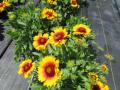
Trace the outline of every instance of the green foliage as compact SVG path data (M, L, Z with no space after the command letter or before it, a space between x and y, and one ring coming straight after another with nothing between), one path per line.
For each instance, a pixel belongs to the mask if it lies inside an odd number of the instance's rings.
M24 0L8 0L8 2L13 3L19 3L17 2L23 3L26 1Z
M38 66L38 62L45 56L50 55L54 56L60 60L60 66L59 66L62 73L62 77L60 82L58 83L60 84L55 87L49 88L43 86L43 83L40 83L37 78L38 78L36 68L35 71L31 74L33 75L33 79L31 85L32 90L90 90L91 86L94 81L91 81L88 75L89 72L93 72L97 74L99 77L103 77L104 75L100 67L102 65L96 62L97 54L97 45L95 41L95 36L93 30L89 36L85 37L73 34L73 26L77 25L78 24L82 24L86 25L90 28L90 25L85 17L75 16L79 13L80 8L84 6L83 3L85 3L85 0L80 0L78 8L72 8L70 5L70 0L58 0L58 1L57 5L49 5L46 0L41 0L41 1L37 6L33 3L35 2L30 2L24 6L20 7L20 8L8 14L9 20L3 24L6 26L4 27L8 30L8 34L15 40L16 44L15 61L19 62L23 61L23 58L30 58L36 63L36 67ZM48 45L46 49L42 51L37 51L33 46L33 37L39 33L43 33L42 34L46 33L50 34L55 26L61 26L67 28L67 31L70 36L63 45L57 47L53 45ZM51 8L57 12L59 16L52 20L43 19L41 15L42 11L45 7ZM21 0L22 3L25 0Z

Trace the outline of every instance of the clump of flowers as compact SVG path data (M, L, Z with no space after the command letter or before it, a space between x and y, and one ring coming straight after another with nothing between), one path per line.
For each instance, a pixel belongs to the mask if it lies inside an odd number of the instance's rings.
M29 79L33 78L32 79L31 83L30 81L31 89L36 90L109 90L105 76L108 72L109 71L106 64L102 64L98 62L97 61L97 48L95 40L95 35L90 25L85 17L81 17L77 15L78 10L83 6L83 2L86 0L81 0L80 2L77 0L41 0L37 5L37 7L33 0L33 2L29 2L27 5L20 8L9 14L11 15L8 21L4 23L6 29L9 29L8 34L10 34L12 38L16 41L16 46L15 59L17 63L20 63L18 74L22 75L26 78Z

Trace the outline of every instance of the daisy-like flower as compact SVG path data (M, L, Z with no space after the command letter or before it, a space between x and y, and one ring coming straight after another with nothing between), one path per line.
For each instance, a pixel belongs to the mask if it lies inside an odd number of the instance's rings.
M0 3L0 12L4 11L6 8L7 6L8 8L10 6L9 2L5 1L4 1Z
M40 32L38 35L34 36L33 47L37 50L42 50L46 49L46 47L48 44L48 34L43 34L43 36Z
M110 61L111 61L115 58L111 55L113 54L107 53L109 54L105 54L105 58Z
M56 58L52 56L47 56L43 58L42 61L39 62L38 71L38 80L44 83L44 86L51 87L56 85L57 83L61 78L61 72L59 70L59 60L56 60Z
M102 82L98 81L99 82L95 82L97 83L91 87L91 90L109 90L109 89L108 85L103 84Z
M85 37L89 35L90 35L91 29L86 25L82 24L78 24L74 26L73 29L74 33L73 34L77 35L81 35Z
M42 12L42 18L47 18L45 19L51 20L55 18L56 16L57 18L57 14L53 9L45 8L44 8Z
M70 3L73 8L79 7L78 6L77 0L70 0Z
M96 73L92 72L88 73L88 74L91 80L97 81L98 79L98 75Z
M54 32L51 33L50 39L50 43L55 46L57 46L61 45L65 43L67 37L68 38L69 37L68 32L67 33L66 28L58 27L53 28Z
M35 67L35 63L33 63L31 59L26 59L26 60L22 62L19 66L19 70L18 73L19 75L23 75L25 78L29 78L29 76L34 69Z
M108 71L108 67L105 65L107 64L103 64L101 67L101 69L103 73L107 73Z
M48 3L54 5L58 4L57 3L57 0L47 0Z

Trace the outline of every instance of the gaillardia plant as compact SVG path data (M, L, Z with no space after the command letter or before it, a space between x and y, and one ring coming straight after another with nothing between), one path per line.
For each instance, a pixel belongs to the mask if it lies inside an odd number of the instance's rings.
M20 63L18 74L22 75L29 80L30 85L32 90L109 90L105 76L108 72L108 69L106 64L102 64L98 62L97 61L97 55L98 55L97 51L99 51L97 45L95 41L95 36L94 32L91 28L91 26L88 22L86 18L84 17L79 16L78 13L85 3L85 0L42 0L38 2L37 1L37 6L35 1L31 2L29 2L24 6L22 6L9 14L9 20L4 23L6 29L8 29L8 34L15 40L16 44L15 60L19 65Z

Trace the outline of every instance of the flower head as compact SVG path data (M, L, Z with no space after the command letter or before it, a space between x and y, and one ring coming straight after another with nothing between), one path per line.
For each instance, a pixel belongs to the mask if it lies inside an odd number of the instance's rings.
M86 25L82 24L78 24L74 26L73 29L75 35L81 35L85 37L89 35L91 31L91 29Z
M78 5L77 0L70 0L71 6L74 8L78 7Z
M7 9L5 8L10 6L9 2L5 1L4 1L0 3L0 12L4 11L4 9Z
M42 18L48 18L46 19L51 20L55 18L56 16L57 18L57 13L52 9L44 8L42 12Z
M99 81L97 81L96 84L91 87L91 90L109 90L109 89L108 85L106 85Z
M55 45L56 46L64 44L66 40L66 38L70 37L69 36L66 30L66 28L58 27L53 28L54 32L51 33L50 40L51 44Z
M34 69L35 65L35 63L33 63L31 59L26 59L26 60L22 62L19 66L19 70L18 73L19 75L23 75L25 78L29 78L29 76Z
M59 60L56 60L56 58L52 56L47 56L43 58L42 61L40 61L38 68L38 80L42 82L44 82L44 86L51 87L51 86L55 86L57 83L61 78L61 72L59 70Z
M57 3L57 0L47 0L48 3L54 5L58 4Z
M98 80L98 75L96 73L92 72L90 72L89 75L90 79L96 81Z
M104 63L101 67L101 69L103 73L107 73L108 72L108 68Z
M43 34L43 36L40 32L38 35L34 36L34 38L33 45L36 50L44 50L48 44L48 34Z
M112 61L114 58L112 55L112 54L109 53L105 55L105 58L108 60Z

